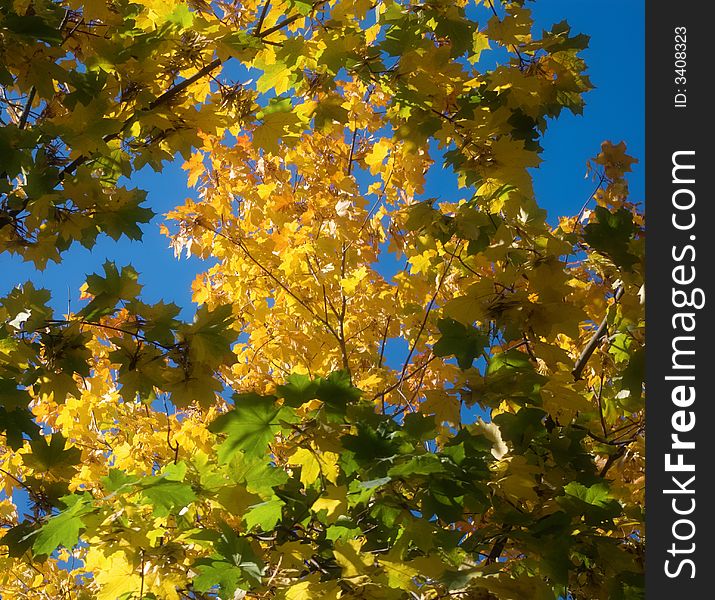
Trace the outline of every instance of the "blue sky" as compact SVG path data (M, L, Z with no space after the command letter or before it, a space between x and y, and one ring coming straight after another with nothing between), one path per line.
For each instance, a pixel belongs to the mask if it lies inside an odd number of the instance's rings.
M586 161L598 153L602 140L626 141L630 154L640 159L630 178L632 197L635 201L644 201L644 0L547 0L532 5L537 27L545 29L566 18L574 31L591 35L590 47L584 54L595 89L586 96L586 105L583 116L574 116L565 111L559 119L552 121L542 144L544 149L542 165L533 172L538 202L548 210L551 223L559 215L575 215L593 190L593 182L584 178ZM0 253L0 295L4 295L14 286L29 279L53 292L53 303L58 311L65 312L69 302L73 311L79 309L78 290L87 274L100 271L105 260L110 259L121 265L130 263L139 271L145 302L172 301L185 308L182 315L187 319L191 316L190 285L196 275L210 265L196 258L176 260L166 238L158 232L163 214L194 193L185 187L185 174L180 157L157 174L148 167L133 176L129 185L148 190L148 204L158 215L144 229L143 242L115 241L104 238L90 251L78 246L67 252L61 265L51 264L42 273L18 259ZM456 189L454 174L437 168L431 170L425 196L439 197L449 188Z

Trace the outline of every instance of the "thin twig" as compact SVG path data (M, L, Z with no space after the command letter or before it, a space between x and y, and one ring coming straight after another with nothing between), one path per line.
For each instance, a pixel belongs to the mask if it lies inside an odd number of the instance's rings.
M394 390L404 383L406 381L414 376L422 370L426 368L429 364L437 358L437 356L433 355L424 363L405 375L402 380L395 383L391 385L384 390L377 394L372 398L373 401L380 397L385 395Z
M454 255L458 253L462 240L459 241L454 252L447 263L441 277L436 289L429 302L423 319L403 365L400 377L400 381L403 379L410 360L416 348L418 342L426 326L430 314L434 306L436 299L449 272L451 266L454 259Z

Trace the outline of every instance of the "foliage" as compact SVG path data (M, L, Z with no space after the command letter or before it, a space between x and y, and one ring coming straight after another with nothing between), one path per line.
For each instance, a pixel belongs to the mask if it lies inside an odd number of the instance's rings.
M529 169L536 168L547 123L564 109L580 113L590 86L580 54L589 41L562 22L539 34L524 2L293 0L238 3L170 0L0 0L0 159L0 249L44 267L77 242L90 248L100 234L138 239L153 214L143 193L121 183L146 164L157 170L179 153L198 196L170 212L165 228L175 250L216 261L193 285L196 317L184 323L175 304L145 304L136 270L110 262L81 289L86 305L76 314L54 315L49 292L26 282L0 300L0 475L3 484L0 589L9 598L179 599L184 598L506 598L641 598L643 558L643 216L628 198L626 145L606 143L588 168L596 180L595 206L550 226L534 197ZM425 198L425 181L439 155L459 182L441 198ZM31 514L18 515L14 494L27 495ZM399 365L389 359L400 340L408 349ZM405 267L390 277L384 265L397 260Z

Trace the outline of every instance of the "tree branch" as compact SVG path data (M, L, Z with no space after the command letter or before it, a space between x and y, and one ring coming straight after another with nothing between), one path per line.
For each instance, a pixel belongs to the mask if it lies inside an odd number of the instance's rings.
M575 364L572 374L576 382L581 379L582 373L589 359L597 347L599 342L607 331L607 315L606 315L579 357ZM624 293L624 288L621 284L616 290L614 296L615 302L618 302Z
M261 30L270 5L270 0L267 0L263 6L254 33L255 36L259 36L261 34Z
M508 540L508 535L502 535L495 540L495 542L485 560L486 565L491 564L497 561L504 550L505 547ZM508 526L503 529L507 533L511 530L511 526Z
M199 70L194 75L171 87L150 103L147 109L142 109L125 120L118 132L105 135L102 139L106 142L119 138L122 134L134 121L141 112L145 112L167 103L194 83L212 72L223 64L222 60L217 58ZM294 22L303 17L299 12L263 32L256 32L254 36L262 39ZM60 183L66 175L70 174L90 158L86 155L80 155L60 172L58 179ZM328 0L324 0L313 5L314 10Z

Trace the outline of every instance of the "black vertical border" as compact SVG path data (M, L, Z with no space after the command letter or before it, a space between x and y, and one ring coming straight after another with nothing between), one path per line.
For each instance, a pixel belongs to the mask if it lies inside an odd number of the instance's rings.
M712 60L706 44L714 37L712 2L646 0L646 184L647 210L646 271L646 389L646 600L682 598L715 598L712 582L713 529L715 505L715 391L715 352L712 315L715 304L712 281L715 271L715 232L712 228L711 206L715 199L712 184L707 180L715 174L713 109L715 98L707 83L715 82ZM679 409L672 401L671 394L676 382L665 379L668 374L695 374L695 401L687 410L695 412L695 429L679 437L696 441L694 450L672 451L673 415ZM673 314L687 310L695 313L697 326L694 332L695 370L672 371L673 337L684 334L673 328ZM703 309L679 309L673 306L673 267L679 264L695 266L696 280L689 286L675 286L680 289L702 288L707 299ZM680 187L687 187L695 193L696 201L693 210L696 220L693 230L679 231L673 226L672 194ZM695 184L682 186L673 182L673 152L694 150ZM684 27L687 32L686 83L676 83L675 28ZM684 462L695 465L695 472L666 472L666 454L682 452ZM689 519L695 524L695 534L691 540L677 540L672 528L678 519ZM695 248L695 260L677 263L672 257L689 244ZM674 476L684 485L692 475L696 480L684 487L695 492L673 494L665 491L678 489ZM676 515L672 501L677 498L676 508L688 510L694 497L696 510L690 515ZM674 528L681 537L689 535L689 524L681 523ZM685 93L687 106L676 105L676 93ZM666 559L672 574L682 567L676 577L666 575ZM692 560L694 565L679 563L686 559ZM684 553L673 552L673 545ZM683 212L682 221L690 218Z

